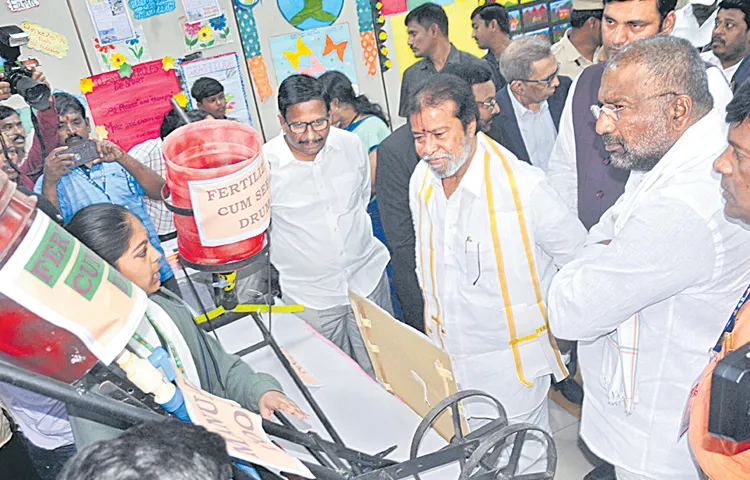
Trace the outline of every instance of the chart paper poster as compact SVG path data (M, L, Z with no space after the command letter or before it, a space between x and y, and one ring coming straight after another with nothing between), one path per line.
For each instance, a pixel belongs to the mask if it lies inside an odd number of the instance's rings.
M356 88L358 84L348 23L309 30L303 32L272 37L269 40L277 80L279 84L288 77L295 74L305 74L317 77L330 70L335 70L345 74Z
M262 420L260 416L242 408L235 402L215 396L192 385L181 373L177 372L176 383L184 395L186 407L193 423L202 426L208 430L221 436L226 442L227 450L230 456L255 464L261 465L273 470L279 470L312 479L314 477L307 467L272 443L262 428Z
M229 175L208 180L199 180L187 181L201 244L208 247L214 247L226 245L258 236L267 230L270 223L270 167L262 153L256 160L245 167Z
M344 0L277 0L278 8L284 18L294 27L301 30L308 30L332 25L336 21L340 14L344 4Z
M190 90L197 79L204 77L209 77L218 81L222 84L227 102L227 116L246 124L252 126L252 120L247 99L247 93L242 78L239 59L237 53L230 53L222 55L184 62L179 67L187 89L185 93L188 98L192 108L197 108L195 101L190 94Z
M147 301L146 294L45 215L38 213L26 236L0 272L0 292L49 322L76 335L94 355L107 365L120 354L140 322L146 309Z
M128 0L129 7L133 10L134 18L139 20L173 11L176 7L176 0Z
M146 140L158 137L164 115L171 109L170 101L173 96L181 92L175 69L164 69L162 59L133 66L131 78L122 77L115 71L100 74L90 78L94 88L85 95L95 124L106 129L109 140L114 142L127 151Z
M6 0L6 3L9 10L14 13L40 6L39 5L38 0Z
M124 41L135 37L135 32L129 18L125 5L125 0L87 0L90 15L93 23L96 35L103 44L107 44Z

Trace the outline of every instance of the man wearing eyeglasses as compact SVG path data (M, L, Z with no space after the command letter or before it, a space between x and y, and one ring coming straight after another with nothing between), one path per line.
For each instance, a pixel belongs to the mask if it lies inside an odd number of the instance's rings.
M559 65L547 41L534 36L524 36L512 41L501 55L500 69L509 84L496 94L500 112L494 121L490 135L516 155L521 160L540 168L546 172L550 154L554 145L561 116L571 79L558 76Z
M272 220L270 249L271 261L278 270L283 302L290 304L304 304L305 310L299 316L357 361L364 370L374 377L374 372L350 305L347 289L366 297L392 314L390 291L385 271L390 258L386 246L374 237L367 209L371 194L369 159L359 136L330 126L329 100L319 80L306 75L293 75L282 81L278 93L278 107L282 133L263 145L263 152L270 164L271 216Z
M604 212L613 205L622 194L630 172L615 167L595 130L595 122L590 113L591 105L599 104L597 96L606 63L602 62L587 67L572 83L560 121L559 133L549 160L548 176L550 182L588 229L597 223ZM675 0L605 0L602 24L602 56L606 59L631 42L659 34L670 35L675 25ZM709 89L714 99L716 108L722 116L726 105L731 98L731 91L723 73L717 68L712 66L706 69L709 81Z
M590 231L583 251L553 278L548 297L550 330L559 338L577 341L585 394L580 435L593 453L614 466L618 480L690 480L699 478L684 433L683 417L691 388L710 359L710 353L736 304L750 281L750 231L726 219L718 175L712 175L712 164L726 149L726 123L715 107L702 60L688 40L660 35L630 43L607 61L598 95L599 103L588 110L614 167L631 172L623 195Z

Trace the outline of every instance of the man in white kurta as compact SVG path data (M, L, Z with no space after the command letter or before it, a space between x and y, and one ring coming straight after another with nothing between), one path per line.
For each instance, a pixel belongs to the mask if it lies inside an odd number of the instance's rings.
M592 229L582 254L558 273L549 291L550 328L557 337L579 341L579 359L585 392L581 425L581 436L593 453L615 466L618 479L686 480L699 478L681 429L689 391L709 360L709 355L738 299L750 281L750 232L728 221L724 216L718 175L712 172L712 163L726 148L725 123L713 107L701 59L686 40L659 36L631 43L608 61L599 95L597 130L617 167L632 170L623 195Z
M415 224L417 273L425 301L425 331L432 340L450 354L456 379L461 389L480 389L495 397L504 405L511 422L529 422L549 431L547 396L551 374L559 381L568 374L547 328L544 298L551 279L559 267L567 263L581 246L587 232L547 182L541 170L518 160L507 150L476 129L477 108L470 87L464 81L450 75L440 74L427 82L413 103L410 118L416 148L422 160L411 177L409 192L411 209ZM521 471L544 471L543 450L538 443L524 448ZM469 406L467 416L476 418L487 415L480 408Z

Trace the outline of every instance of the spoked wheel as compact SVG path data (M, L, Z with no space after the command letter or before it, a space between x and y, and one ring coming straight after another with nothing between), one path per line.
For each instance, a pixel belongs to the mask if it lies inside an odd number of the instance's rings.
M411 444L410 455L411 460L417 458L419 454L419 448L426 433L446 410L450 410L453 427L453 435L449 442L451 446L457 446L466 445L466 455L460 458L459 462L463 472L467 459L471 456L474 449L481 445L480 440L494 432L498 432L508 426L507 415L504 408L500 402L490 395L479 390L463 390L445 398L429 411L417 428ZM464 433L460 406L467 399L489 399L497 411L497 417L474 431L468 433ZM419 475L414 475L415 479L420 480Z
M550 434L534 425L521 423L510 425L495 431L480 440L479 444L463 466L459 480L544 480L553 479L556 470L557 456L554 442ZM546 456L547 464L545 472L529 474L517 475L522 448L526 442L532 441L537 442L542 439L546 445ZM512 448L507 463L501 458L502 454L511 444ZM533 431L534 438L529 438Z

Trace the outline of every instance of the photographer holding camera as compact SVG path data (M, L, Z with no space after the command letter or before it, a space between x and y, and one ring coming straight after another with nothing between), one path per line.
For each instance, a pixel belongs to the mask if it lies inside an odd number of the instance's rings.
M44 110L37 110L35 116L32 112L32 120L34 124L34 128L27 136L17 111L5 105L0 105L0 136L2 152L6 158L13 157L12 163L7 165L18 174L18 183L28 189L32 189L37 178L42 174L43 160L47 153L58 146L57 134L58 117L54 107L54 100L48 92L45 104L50 105ZM0 102L7 100L13 95L14 90L6 78L4 73L0 73ZM30 78L41 83L49 93L49 84L41 71L29 68ZM12 150L16 155L8 155Z

